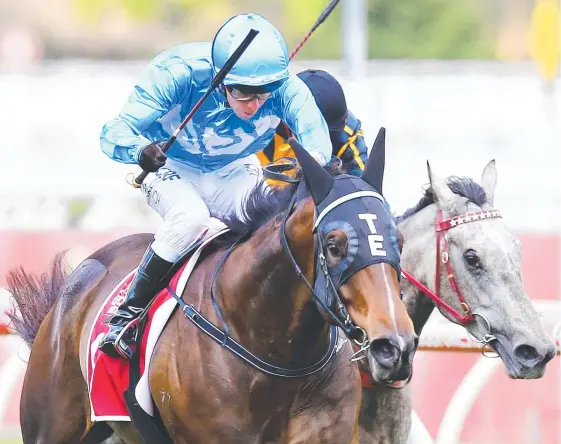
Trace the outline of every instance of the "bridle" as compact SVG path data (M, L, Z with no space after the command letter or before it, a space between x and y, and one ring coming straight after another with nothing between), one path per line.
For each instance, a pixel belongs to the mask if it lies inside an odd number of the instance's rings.
M402 274L410 283L429 297L434 303L447 312L461 324L465 327L469 322L473 321L475 316L479 316L486 322L489 333L486 333L481 340L472 336L473 341L486 345L497 338L490 333L491 327L487 318L482 314L473 312L466 301L456 280L449 257L449 243L447 231L453 228L467 223L502 217L499 210L485 210L478 212L468 213L448 219L443 220L442 210L438 209L435 223L436 241L436 259L435 290L434 292L420 282L407 271L402 270ZM460 308L455 308L440 297L441 265L445 265L448 280L453 291L456 293Z
M305 283L312 295L313 299L332 324L341 328L349 339L353 341L353 348L354 352L350 359L354 362L365 358L371 343L365 330L354 322L341 300L338 290L331 277L324 252L324 247L318 229L320 223L325 216L343 203L356 198L373 197L385 202L384 197L374 191L361 191L342 196L327 206L318 214L317 207L314 218L313 232L314 236L315 268L314 285L310 283L295 260L287 240L286 231L286 224L299 194L298 188L294 193L291 201L283 218L280 232L281 236L281 244L288 256L297 274ZM296 169L296 159L289 157L283 157L268 165L263 168L265 178L292 184L298 186L305 186L303 178L292 178L284 172ZM316 282L319 276L325 283L325 287L320 290L325 295L330 292L333 296L333 310L316 291ZM343 162L338 158L332 158L331 162L340 167Z
M314 221L314 245L316 266L319 263L326 285L325 292L332 291L335 296L336 312L331 309L316 292L313 285L307 279L294 258L286 237L286 224L296 202L299 189L294 192L292 199L282 220L281 235L281 244L288 256L297 274L304 282L310 291L314 299L333 324L341 328L349 338L353 340L360 349L350 358L354 361L357 355L365 352L371 344L364 329L355 324L343 303L329 273L322 242L317 230L321 219L340 204L349 200L348 195L335 205L331 205L318 215L316 210ZM305 182L302 178L292 178L284 172L296 169L297 162L295 158L289 157L283 157L274 162L262 168L265 178L300 186ZM336 166L341 166L342 162L339 158L332 159ZM383 200L382 196L373 192L372 196ZM349 198L365 197L358 194Z
M364 330L353 321L341 300L338 290L333 282L328 270L327 261L324 254L324 249L320 234L318 232L319 223L324 216L341 204L351 199L365 197L365 191L357 192L350 195L344 196L339 200L334 202L318 215L316 210L314 221L314 241L315 261L319 263L321 271L325 280L325 292L331 291L335 296L335 311L318 295L313 285L308 280L297 263L288 243L286 233L286 224L299 194L297 189L294 194L287 210L283 218L280 232L281 236L281 244L288 256L297 274L305 283L312 295L315 301L333 324L341 328L349 338L353 340L361 349L351 357L353 361L357 358L354 356L367 350L370 344L367 334ZM378 193L372 191L369 195L376 198L383 199ZM319 276L315 275L314 281ZM301 184L305 183L302 179Z

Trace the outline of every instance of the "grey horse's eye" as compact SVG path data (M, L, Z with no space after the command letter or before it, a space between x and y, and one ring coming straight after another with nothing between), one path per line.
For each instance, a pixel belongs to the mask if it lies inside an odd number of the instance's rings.
M481 263L479 258L477 254L474 250L470 249L464 252L463 256L467 264L471 267L478 268L482 268Z

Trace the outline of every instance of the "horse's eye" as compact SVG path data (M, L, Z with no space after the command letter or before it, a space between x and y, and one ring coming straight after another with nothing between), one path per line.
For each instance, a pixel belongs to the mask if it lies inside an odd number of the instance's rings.
M327 249L330 255L334 257L340 257L342 254L342 252L338 245L334 242L330 242L327 246Z
M477 268L482 268L482 265L479 258L477 254L474 250L470 249L465 251L463 255L466 262L470 267Z

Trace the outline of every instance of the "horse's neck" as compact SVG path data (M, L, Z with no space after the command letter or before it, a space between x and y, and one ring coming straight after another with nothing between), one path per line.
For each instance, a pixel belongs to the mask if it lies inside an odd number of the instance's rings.
M294 267L280 242L280 223L276 221L268 224L262 228L248 241L233 251L226 263L220 284L221 303L224 307L225 316L232 325L238 340L255 354L276 364L301 366L319 358L325 353L328 341L328 326L319 313L302 278L297 276ZM299 222L292 219L296 216L291 216L287 224L288 240L296 260L311 283L313 276L313 238L311 234L312 226L297 229L308 230L310 235L295 243L291 235L294 231L294 225Z
M435 254L435 244L434 223L436 216L437 207L433 204L404 220L399 223L398 227L404 237L404 245L401 257L402 267L425 285L431 288L435 278ZM427 322L435 306L431 300L405 279L402 284L403 296L409 315L413 322L416 334L419 335ZM434 252L433 255L426 252Z

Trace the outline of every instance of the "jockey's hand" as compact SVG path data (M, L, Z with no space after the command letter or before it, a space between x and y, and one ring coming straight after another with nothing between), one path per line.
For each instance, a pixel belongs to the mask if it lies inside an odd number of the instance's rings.
M161 167L165 165L167 157L162 150L162 148L165 144L165 142L154 142L142 148L139 157L138 165L145 171L150 172L155 172Z

